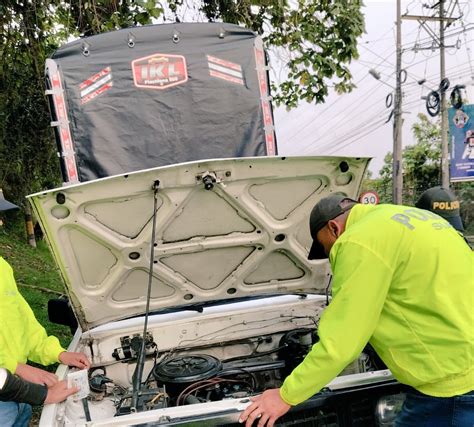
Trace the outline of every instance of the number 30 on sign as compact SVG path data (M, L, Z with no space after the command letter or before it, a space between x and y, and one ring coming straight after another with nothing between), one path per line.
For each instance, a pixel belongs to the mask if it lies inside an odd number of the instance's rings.
M359 199L360 203L365 204L378 204L380 199L379 200L379 195L374 191L369 191L362 193L359 197Z

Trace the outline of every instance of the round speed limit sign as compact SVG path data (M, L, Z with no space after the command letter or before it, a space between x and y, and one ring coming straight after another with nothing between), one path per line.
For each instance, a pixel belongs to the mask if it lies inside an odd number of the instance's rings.
M362 193L359 198L360 203L365 204L378 204L379 202L379 195L374 191L368 191L363 193Z

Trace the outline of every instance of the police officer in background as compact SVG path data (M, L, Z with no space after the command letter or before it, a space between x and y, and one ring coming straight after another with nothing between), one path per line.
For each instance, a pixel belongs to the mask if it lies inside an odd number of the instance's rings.
M460 203L452 191L441 186L437 186L429 189L422 193L415 205L418 208L428 210L435 213L448 221L458 232L463 233L464 231L462 220L460 216Z

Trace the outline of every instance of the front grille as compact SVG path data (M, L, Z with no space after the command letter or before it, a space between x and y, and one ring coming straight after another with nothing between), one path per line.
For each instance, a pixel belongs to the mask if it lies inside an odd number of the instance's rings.
M337 411L332 408L322 408L318 409L301 411L293 414L289 414L282 418L281 421L276 423L277 426L297 426L326 427L336 427L340 426L340 418L338 415Z
M350 398L344 397L345 398L332 399L332 402L310 408L298 409L298 407L278 420L275 425L279 427L307 426L310 427L375 427L374 412L374 408L377 398L364 398L352 396ZM242 427L242 424L234 423L236 424L226 424L226 427ZM256 426L257 420L254 424Z
M304 410L288 414L279 421L276 425L281 427L298 426L331 427L370 427L375 426L374 415L374 403L372 399L367 398L362 400L350 401L341 398L337 405L329 405L318 408Z
M374 418L375 412L375 403L373 399L365 399L357 402L353 402L350 406L350 411L352 419L352 426L357 427L367 427L376 426Z

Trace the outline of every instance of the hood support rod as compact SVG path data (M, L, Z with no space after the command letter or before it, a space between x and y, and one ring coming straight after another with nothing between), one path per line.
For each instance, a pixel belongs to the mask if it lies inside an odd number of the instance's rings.
M150 309L151 289L153 275L154 255L155 240L158 193L160 182L159 180L155 180L152 187L153 192L154 203L152 221L152 232L150 248L150 256L149 271L146 304L143 334L141 342L141 347L138 356L136 368L133 377L133 390L131 408L131 412L134 413L138 410L138 403L141 390L142 379L146 353L145 350L145 345L147 333L148 321L149 313Z

